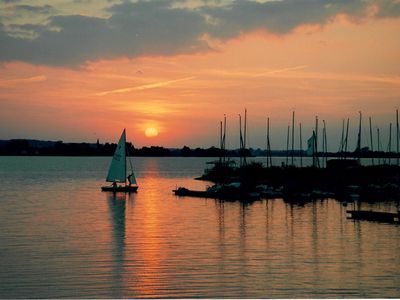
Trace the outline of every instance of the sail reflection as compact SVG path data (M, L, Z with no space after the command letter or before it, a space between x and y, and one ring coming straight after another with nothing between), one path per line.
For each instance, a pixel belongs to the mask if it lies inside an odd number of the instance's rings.
M119 298L123 297L122 291L124 290L124 273L125 257L126 235L126 202L128 196L124 193L109 193L107 196L108 203L111 222L112 236L112 241L113 241L111 249L113 265L111 272L113 283L112 291L113 297ZM132 195L129 194L129 200Z

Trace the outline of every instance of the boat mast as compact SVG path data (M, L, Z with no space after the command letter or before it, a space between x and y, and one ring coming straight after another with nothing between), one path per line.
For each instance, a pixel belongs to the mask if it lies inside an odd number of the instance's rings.
M240 136L240 147L239 151L240 161L240 166L243 166L245 163L246 165L245 148L245 134L243 137L242 128L241 116L239 113L239 118ZM245 111L245 115L244 132L246 129L246 109Z
M303 154L302 141L302 125L300 121L299 125L299 129L300 133L299 131L300 147L300 167L304 166L303 165L302 162L303 158Z
M286 150L287 150L286 153L286 166L288 165L289 153L289 139L290 125L288 125L287 132L287 143L286 147L287 145Z
M219 162L222 163L223 157L223 144L222 129L222 121L220 121L220 155Z
M343 158L343 154L344 142L344 132L345 122L343 118L342 123L342 130L340 143L339 152L341 156L341 158Z
M360 110L359 113L359 129L358 134L357 147L356 149L358 153L358 160L360 164L361 158L361 130L362 114Z
M322 152L323 156L322 161L322 167L324 167L325 161L325 120L321 120L323 121L322 136Z
M372 156L371 154L372 160L372 165L374 165L374 154L373 141L372 128L371 117L369 117L369 121L370 133L370 141Z
M318 116L316 116L316 120L315 133L315 140L314 138L315 144L315 156L316 166L319 167L320 167L318 155Z
M327 164L327 141L326 124L324 119L323 122L323 144L324 160L324 165L326 168Z
M246 157L246 146L247 130L247 110L245 107L245 111L244 128L244 134L243 151L244 149L243 154L243 163L246 164L247 164Z
M348 141L349 125L349 117L347 120L346 134L345 141L345 157L347 158Z
M399 165L399 124L398 109L396 109L396 133L397 149L397 165Z
M315 143L316 139L315 130L313 130L312 135L312 150L313 162L312 166L315 167L317 166L316 161L316 145Z
M379 127L376 128L376 133L378 140L378 165L382 164L381 163L381 144L379 132Z
M272 159L270 143L270 131L269 120L269 116L267 119L267 167L272 167Z
M220 156L219 161L220 163L224 163L226 159L225 147L226 133L226 116L224 113L224 124L221 120L220 123Z
M390 121L389 130L389 139L387 151L389 157L388 159L389 165L391 164L391 160L390 156L391 158L392 146L392 124Z
M246 143L247 127L247 110L245 107L244 123L244 139L243 146L245 150L246 148Z
M292 146L291 151L292 151L291 156L291 163L293 167L294 165L294 125L295 115L295 111L293 111L292 116L292 134L291 141L292 145L290 146Z
M126 133L125 136L125 187L126 185L126 181L130 176L129 182L132 183L132 175L135 182L136 185L136 179L133 173L133 167L132 162L130 158L131 156L131 152L130 154L128 144L126 141ZM127 177L127 161L129 161L130 171L130 173ZM133 145L132 146L133 148Z
M239 113L239 128L240 132L238 133L240 133L239 138L240 141L239 150L240 166L244 165L243 164L242 156L243 146L242 129L241 120L241 116Z
M223 138L223 161L227 160L226 157L226 150L225 152L226 146L226 116L224 113L224 123Z
M126 136L126 129L124 128L123 134L124 136L124 140L125 154L124 161L125 159L124 168L125 179L124 182L125 186L126 186L126 182L127 176L126 168L127 154Z

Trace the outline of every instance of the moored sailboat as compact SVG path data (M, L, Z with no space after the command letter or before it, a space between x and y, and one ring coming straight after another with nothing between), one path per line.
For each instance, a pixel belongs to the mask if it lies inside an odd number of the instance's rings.
M103 191L118 192L137 192L138 187L134 173L133 172L132 165L130 162L130 167L131 169L129 175L127 175L126 167L127 163L126 152L126 130L124 129L119 140L118 144L111 162L106 180L108 182L112 182L111 186L104 186L100 189Z

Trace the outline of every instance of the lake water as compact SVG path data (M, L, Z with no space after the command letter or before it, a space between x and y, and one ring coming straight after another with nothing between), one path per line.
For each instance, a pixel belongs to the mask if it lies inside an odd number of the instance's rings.
M0 157L0 298L105 298L195 297L298 298L339 298L400 297L400 227L396 225L347 220L344 207L334 200L317 201L301 206L287 204L281 199L258 201L248 205L205 199L175 197L171 190L178 186L201 189L210 183L192 180L203 172L207 158L133 158L140 188L136 194L117 196L100 192L111 158L51 157ZM394 209L392 204L381 203L373 208L387 211Z

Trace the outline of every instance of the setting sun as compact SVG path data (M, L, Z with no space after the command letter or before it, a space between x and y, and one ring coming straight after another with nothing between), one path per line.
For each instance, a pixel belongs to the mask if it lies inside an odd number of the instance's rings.
M145 136L148 137L154 137L158 136L158 132L159 133L157 129L153 127L150 127L146 129L145 132Z

